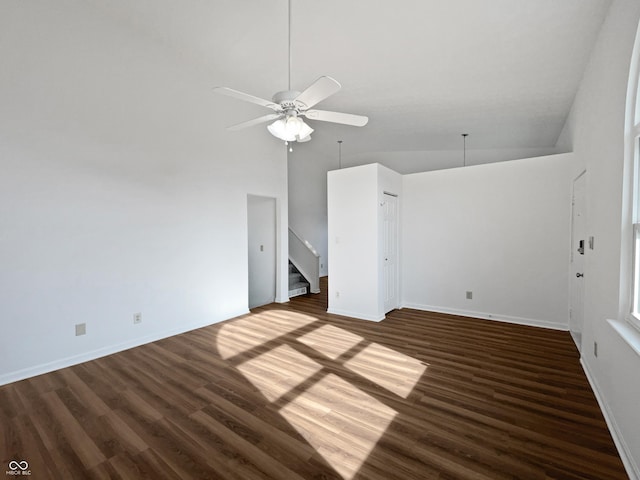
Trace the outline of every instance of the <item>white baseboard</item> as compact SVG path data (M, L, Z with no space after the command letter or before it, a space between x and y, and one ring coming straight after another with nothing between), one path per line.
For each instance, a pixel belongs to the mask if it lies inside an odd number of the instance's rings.
M561 324L543 320L497 314L456 309L420 304L404 303L401 308L409 308L418 310L462 316L489 320L544 328L564 331L568 331L568 324Z
M223 320L212 322L205 322L182 325L178 328L169 329L127 341L71 356L0 375L0 386L75 365L93 360L159 340L200 328L208 326ZM232 318L248 313L249 310L236 313Z
M620 433L619 428L611 411L601 392L598 384L591 372L586 362L581 358L580 362L597 400L615 444L622 461L630 480L640 480L640 469L629 452L629 449Z
M373 321L378 322L384 320L385 315L379 316L379 317L358 313L360 312L355 312L343 310L338 309L328 308L327 313L355 318L365 320Z

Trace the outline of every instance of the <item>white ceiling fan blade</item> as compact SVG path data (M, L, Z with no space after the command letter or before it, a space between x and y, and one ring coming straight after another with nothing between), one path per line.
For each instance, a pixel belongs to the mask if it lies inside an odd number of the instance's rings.
M339 91L341 87L340 83L331 77L327 76L323 76L319 78L298 96L295 100L305 105L305 109L310 108L325 99Z
M216 93L238 99L244 101L249 102L263 106L278 111L280 110L280 106L271 101L264 99L239 91L226 87L214 87L213 90Z
M264 123L281 118L285 115L277 113L273 113L271 114L265 115L257 118L234 125L227 127L228 130L235 131L239 130L259 124Z
M316 110L309 110L303 113L309 119L343 124L360 127L365 126L368 122L368 117L364 116L344 113L330 111Z

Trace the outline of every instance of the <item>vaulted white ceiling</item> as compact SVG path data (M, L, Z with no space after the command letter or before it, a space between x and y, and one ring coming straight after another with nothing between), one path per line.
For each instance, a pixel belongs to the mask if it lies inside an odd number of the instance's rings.
M344 86L340 92L320 104L318 108L368 115L371 122L361 129L312 121L314 147L335 150L335 141L343 138L351 153L363 152L460 149L461 133L468 133L474 149L500 149L553 147L563 126L611 0L292 0L292 89L302 90L321 75L331 75ZM210 76L210 86L225 85L266 98L287 87L287 0L113 0L105 2L94 1L95 5L161 44ZM239 107L237 116L228 119L229 125L268 113L266 109L251 105ZM228 104L235 100L222 97L216 100Z

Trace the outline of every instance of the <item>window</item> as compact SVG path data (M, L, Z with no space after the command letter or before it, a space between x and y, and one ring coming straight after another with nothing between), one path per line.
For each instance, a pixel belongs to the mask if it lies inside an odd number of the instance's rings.
M633 160L633 195L632 204L633 240L632 244L633 252L631 314L628 319L634 326L640 329L640 29L636 42L631 69L630 83L628 105L631 109L627 117L626 152Z
M632 283L633 287L632 309L630 321L640 328L640 293L639 295L640 287L640 223L634 223L633 228L633 279Z

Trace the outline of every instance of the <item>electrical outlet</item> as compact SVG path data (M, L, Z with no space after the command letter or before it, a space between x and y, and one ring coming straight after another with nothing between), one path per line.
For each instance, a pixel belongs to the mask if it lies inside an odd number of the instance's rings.
M598 355L598 345L596 341L594 341L594 356L597 357Z
M142 322L142 315L139 311L138 313L134 313L133 318L133 322L134 324L138 324Z
M75 327L75 335L78 336L85 335L86 333L86 323L82 323L80 324L76 324Z
M337 290L335 294L336 298L339 298L340 296L340 292L338 291Z
M466 291L466 299L472 299L473 295L472 291Z

